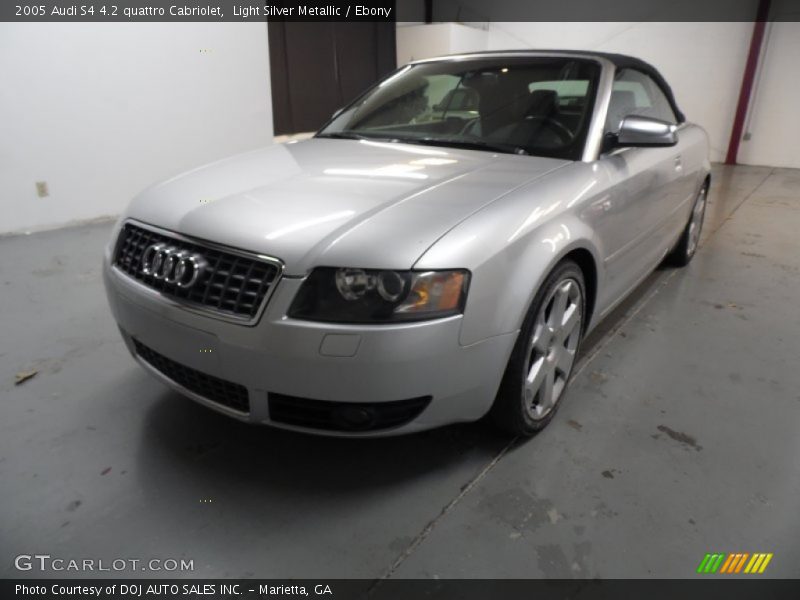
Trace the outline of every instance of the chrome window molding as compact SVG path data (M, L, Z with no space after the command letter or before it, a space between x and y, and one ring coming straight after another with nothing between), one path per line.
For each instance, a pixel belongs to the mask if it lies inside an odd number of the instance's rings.
M593 60L597 61L601 67L601 71L597 87L592 117L589 127L582 157L582 162L593 162L599 158L602 146L606 116L609 108L616 67L608 59L594 56Z

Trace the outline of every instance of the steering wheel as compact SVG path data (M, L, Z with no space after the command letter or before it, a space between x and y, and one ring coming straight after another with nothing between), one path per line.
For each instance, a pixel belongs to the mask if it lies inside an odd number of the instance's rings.
M533 124L538 122L538 125L530 131L539 131L542 127L555 134L560 145L568 145L574 140L574 133L562 123L553 117L545 116L529 116L525 120L513 125L513 128L506 129L507 136L486 136L490 138L494 137L499 141L502 137L506 137L510 140L514 140L518 138L518 132L522 132ZM463 135L475 135L474 131L480 121L478 116L468 122L463 128L460 133ZM533 136L524 136L529 139ZM543 145L541 143L532 145Z
M567 145L573 141L574 137L574 133L562 123L553 117L545 116L529 116L521 123L514 129L520 129L523 124L538 122L539 126L534 131L544 128L549 130L557 136L562 145Z
M475 136L474 130L480 121L480 117L474 117L467 120L466 124L463 127L459 133L459 135Z

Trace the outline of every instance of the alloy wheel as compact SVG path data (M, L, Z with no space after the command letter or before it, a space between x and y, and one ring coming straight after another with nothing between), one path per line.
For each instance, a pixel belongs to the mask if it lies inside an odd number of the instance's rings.
M703 222L704 213L706 205L707 188L703 186L696 200L689 225L687 251L687 255L692 256L696 250L698 245Z
M531 418L538 421L546 417L554 408L565 388L574 363L581 335L583 315L583 299L580 285L573 278L565 278L556 285L538 313L528 349L528 368L523 386L524 402L526 410Z

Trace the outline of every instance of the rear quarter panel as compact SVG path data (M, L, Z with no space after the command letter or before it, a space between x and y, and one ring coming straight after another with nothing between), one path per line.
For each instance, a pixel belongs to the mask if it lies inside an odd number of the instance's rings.
M709 157L709 139L706 131L698 125L688 122L678 133L680 142L683 146L681 150L684 168L687 171L685 175L693 185L690 189L693 198L711 171L711 165Z
M709 158L709 143L706 131L700 126L691 123L687 123L678 130L678 146L683 173L680 178L679 191L679 205L665 227L672 232L668 239L668 246L663 249L665 253L670 250L681 236L690 218L696 197L711 171L711 166Z

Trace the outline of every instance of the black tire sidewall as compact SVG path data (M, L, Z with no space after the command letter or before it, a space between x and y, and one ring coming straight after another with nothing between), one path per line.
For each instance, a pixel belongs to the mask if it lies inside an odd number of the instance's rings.
M527 373L527 357L528 342L533 332L538 314L544 301L548 299L558 284L568 278L576 281L580 289L582 307L581 338L576 349L576 355L578 354L586 325L586 288L582 271L576 263L570 260L564 260L553 269L539 288L527 312L516 341L491 412L494 422L501 428L515 435L530 436L543 429L553 418L567 391L565 387L554 407L546 416L539 420L532 419L525 408L524 389L523 383Z
M668 257L673 265L681 267L689 264L699 248L699 236L698 243L690 255L689 250L689 232L694 214L694 210L701 196L704 192L706 196L705 203L703 210L703 217L700 223L701 234L703 224L705 220L705 215L708 199L708 184L705 182L696 195L695 200L692 204L692 211L677 244Z

